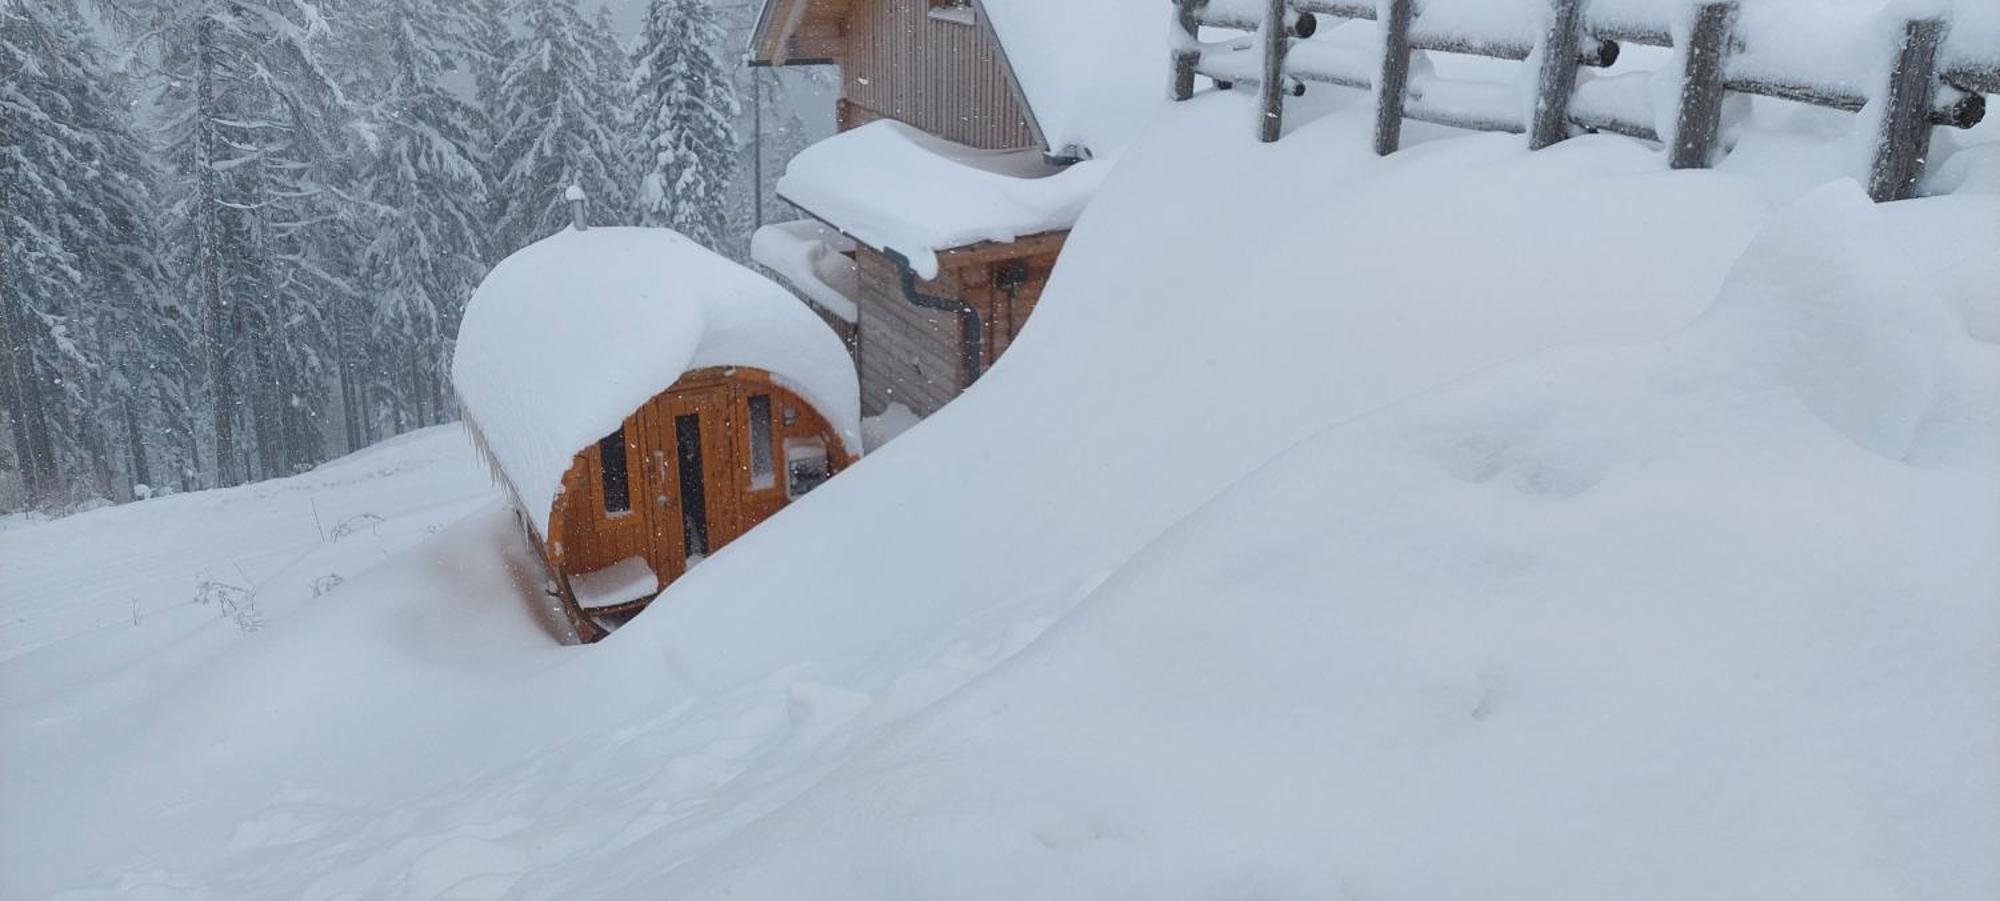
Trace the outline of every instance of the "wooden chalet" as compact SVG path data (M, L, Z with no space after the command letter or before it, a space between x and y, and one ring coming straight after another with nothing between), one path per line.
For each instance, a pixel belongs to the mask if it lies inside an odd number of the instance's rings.
M851 363L839 341L782 287L661 228L571 229L515 253L489 273L467 308L452 372L468 426L511 498L530 543L546 567L554 605L580 640L594 641L641 609L683 572L852 463L859 451L857 390Z
M769 66L836 65L841 71L836 135L793 159L777 192L816 221L768 226L754 240L752 255L815 306L854 347L865 413L876 414L895 402L926 416L954 397L1004 353L1030 318L1072 226L1102 172L1146 113L1166 98L1155 64L1124 63L1080 42L1093 28L1098 41L1139 21L1165 22L1159 3L1133 0L766 0L752 38L752 64Z

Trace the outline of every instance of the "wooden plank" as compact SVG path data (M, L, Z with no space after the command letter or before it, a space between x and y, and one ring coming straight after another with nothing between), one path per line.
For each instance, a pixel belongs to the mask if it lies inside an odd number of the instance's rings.
M864 409L876 413L890 402L902 402L920 415L928 415L957 395L961 381L957 315L918 308L902 299L896 267L880 254L864 247L856 256L859 271L860 369ZM925 290L939 290L934 284Z
M1529 59L1535 47L1530 43L1507 37L1474 36L1426 29L1419 16L1411 27L1408 40L1412 50L1446 52L1518 61ZM1300 12L1351 20L1377 20L1377 11L1374 3L1332 2L1326 0L1292 0L1292 8ZM1615 63L1619 54L1618 42L1587 33L1579 38L1578 64L1586 66L1607 67ZM1234 17L1212 16L1203 18L1203 24L1219 27L1255 30L1257 22Z
M1683 55L1684 62L1674 132L1668 147L1670 169L1708 168L1712 164L1719 138L1722 105L1726 92L1724 71L1737 13L1737 3L1731 0L1701 4L1694 12L1688 45Z
M1450 110L1434 107L1418 99L1405 104L1405 118L1462 129L1519 134L1525 132L1526 127L1516 119L1502 119L1481 117L1456 110Z
M1612 133L1650 142L1662 141L1651 123L1635 122L1606 111L1573 109L1570 118L1572 124L1594 131Z
M1673 46L1672 34L1667 30L1634 23L1611 23L1599 24L1593 23L1590 27L1591 32L1601 38L1623 43L1664 48L1669 48Z
M1259 141L1266 143L1275 142L1280 135L1282 127L1283 95L1285 84L1285 58L1290 43L1289 30L1287 26L1287 0L1265 0L1265 17L1260 33L1263 54L1261 76L1259 87L1260 107Z
M1171 95L1175 101L1185 101L1193 97L1196 69L1202 53L1195 47L1199 40L1200 14L1206 5L1206 0L1176 0L1176 24L1179 30L1174 39L1186 45L1174 50L1172 56L1172 72Z
M1373 150L1378 155L1387 155L1396 151L1399 146L1411 56L1409 34L1414 11L1414 0L1387 0L1385 8L1386 18L1379 29L1382 43L1381 60L1375 90L1376 112L1373 133Z
M1569 133L1569 107L1577 79L1577 57L1582 31L1582 0L1552 0L1554 8L1550 24L1542 45L1542 62L1539 69L1535 104L1529 131L1530 149L1542 149L1567 138Z
M1972 93L2000 95L2000 57L1989 61L1974 63L1963 63L1952 68L1944 74L1945 81Z
M1373 0L1294 0L1293 5L1298 11L1349 19L1358 19L1373 20L1377 14Z
M1867 105L1869 97L1846 87L1785 80L1769 76L1739 76L1728 79L1727 90L1782 99L1850 112L1859 112ZM1959 89L1936 92L1928 118L1933 125L1965 129L1978 124L1984 118L1985 104L1982 96Z
M1928 155L1932 129L1929 119L1938 85L1937 57L1946 27L1942 18L1907 20L1890 78L1869 181L1869 195L1879 202L1904 199L1913 195Z
M843 67L843 97L877 117L894 118L953 141L987 149L1033 148L1039 143L1016 96L996 46L983 28L931 17L925 0L857 0L848 21L846 58Z
M1069 233L1066 229L1025 236L1006 242L983 242L938 253L940 271L956 269L969 265L981 265L1000 260L1048 253L1053 254L1059 252Z

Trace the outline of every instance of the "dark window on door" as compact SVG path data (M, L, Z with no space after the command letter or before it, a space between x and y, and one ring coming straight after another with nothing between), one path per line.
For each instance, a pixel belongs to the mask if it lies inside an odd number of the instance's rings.
M748 398L749 430L750 451L749 455L750 487L754 490L761 490L775 487L776 481L771 398L767 395L755 395Z
M622 427L599 441L601 480L604 512L609 513L622 513L630 511L630 487L625 433Z
M699 414L683 414L675 417L678 481L680 489L685 553L690 562L709 553L708 518L706 512L701 427Z

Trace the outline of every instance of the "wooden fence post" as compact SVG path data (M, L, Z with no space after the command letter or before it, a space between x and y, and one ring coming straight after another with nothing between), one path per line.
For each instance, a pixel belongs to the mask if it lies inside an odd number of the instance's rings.
M1553 13L1551 23L1542 45L1536 98L1529 130L1531 149L1541 149L1565 139L1569 132L1568 110L1575 88L1579 66L1582 23L1582 0L1553 0Z
M1266 0L1266 10L1261 36L1263 42L1262 79L1259 86L1260 108L1260 122L1259 141L1269 143L1277 141L1281 132L1283 100L1286 79L1285 60L1290 42L1290 27L1286 17L1288 0Z
M1176 22L1179 29L1178 39L1185 42L1185 46L1176 48L1172 58L1172 98L1177 101L1183 101L1193 98L1196 71L1201 55L1200 51L1195 47L1199 39L1199 15L1208 0L1176 0Z
M1878 202L1905 199L1913 195L1929 152L1932 127L1929 120L1938 84L1937 59L1946 26L1942 19L1909 20L1904 26L1902 39L1885 97L1876 151L1869 179L1869 195Z
M1386 14L1378 24L1382 43L1381 65L1375 82L1377 106L1374 133L1374 152L1381 156L1396 152L1399 146L1411 55L1409 33L1414 11L1414 0L1388 0Z
M1708 168L1711 164L1720 129L1722 104L1726 94L1726 77L1725 65L1737 11L1736 0L1703 3L1696 11L1684 59L1675 129L1669 144L1669 166L1674 169Z

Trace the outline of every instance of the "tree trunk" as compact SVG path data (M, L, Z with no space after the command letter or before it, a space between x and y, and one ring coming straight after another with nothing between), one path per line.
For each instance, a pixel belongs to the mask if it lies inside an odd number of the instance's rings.
M285 461L288 455L283 392L271 346L276 337L267 326L257 330L250 344L252 371L250 398L251 414L255 422L256 459L260 470L258 478L271 478L285 474Z
M37 509L52 506L59 498L59 476L48 431L47 410L41 394L34 353L30 345L21 298L12 292L0 292L0 348L6 351L4 365L0 365L0 410L10 424L28 506Z
M123 416L130 458L130 474L134 486L140 485L154 486L133 400L128 398L123 405Z
M206 346L205 362L211 405L216 487L238 484L234 420L237 404L236 387L229 366L229 350L234 337L235 316L224 294L220 241L222 236L220 179L212 164L217 160L215 126L220 100L215 90L214 22L204 18L197 26L197 115L195 149L196 193L192 203L194 250L203 311L203 335Z

